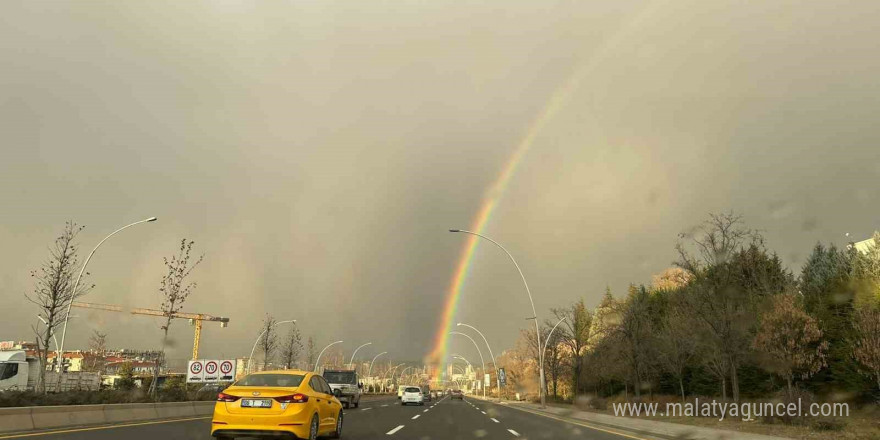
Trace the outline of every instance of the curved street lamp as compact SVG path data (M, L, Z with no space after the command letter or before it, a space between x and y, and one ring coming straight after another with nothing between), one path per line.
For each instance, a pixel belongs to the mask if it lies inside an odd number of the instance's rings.
M248 359L247 370L249 374L251 372L252 362L256 347L260 339L270 328L274 328L278 325L286 323L294 323L298 320L288 320L277 322L270 327L263 329L256 339L254 344L249 358ZM266 362L264 359L264 363Z
M412 368L414 368L413 366L409 366L409 367L404 368L398 376L398 381L399 383L403 376L406 371Z
M545 343L541 349L541 360L545 359L545 353L551 337L556 328L568 317L562 317L554 326L549 333L545 342ZM540 344L540 341L537 342Z
M486 371L485 367L485 363L483 358L482 353L478 345L474 339L468 335L464 333L458 332L449 332L450 334L454 334L464 336L470 340L474 345L477 349L481 359L482 367L482 372L484 375ZM486 386L481 386L483 393L483 397L485 400ZM480 380L481 384L484 381Z
M457 323L457 326L464 326L472 329L478 333L484 340L490 353L494 369L496 373L496 385L498 392L498 398L500 403L501 397L501 391L500 376L498 372L497 362L496 362L490 346L486 338L482 333L482 332L475 327L471 325L463 323Z
M152 217L138 221L122 227L113 232L100 241L96 247L91 251L84 263L76 280L67 306L62 333L61 343L60 347L56 346L56 359L62 359L67 327L72 305L77 296L77 289L86 267L92 257L99 247L109 238L121 231L132 226L143 223L156 221L157 217Z
M562 317L557 323L551 330L548 336L542 349L542 353L547 351L546 350L550 339L552 335L555 330L567 317Z
M328 345L322 349L322 350L319 354L316 360L315 366L313 371L317 372L320 359L323 354L330 346L344 342L341 339L340 341L336 341Z
M350 363L349 364L349 368L352 368L353 362L353 360L355 356L360 349L364 347L372 344L372 342L368 342L368 343L363 344L356 349L354 351L351 357Z
M48 326L48 323L41 315L37 314L36 316L44 325ZM59 346L58 342L57 337L53 334L52 336L55 343L55 347L57 351Z
M540 334L538 318L530 290L526 280L521 270L513 256L500 244L494 240L486 236L479 233L460 229L448 229L452 233L463 233L473 235L484 239L492 243L504 251L513 263L520 275L525 287L533 311L533 315L530 319L534 319L536 331L536 344L540 344ZM545 377L543 353L538 353L539 358L538 360L540 365L539 372L540 379L539 390L542 408L546 407Z
M370 377L371 372L373 364L378 357L382 355L387 354L387 352L382 352L374 356L369 366L368 371L367 377Z
M394 369L390 368L383 374L382 381L383 385L383 389L385 388L384 383L385 379L389 372L391 372L392 373L391 378L393 384L394 373L397 369L399 367L405 364L406 363L402 363L397 365L393 368Z

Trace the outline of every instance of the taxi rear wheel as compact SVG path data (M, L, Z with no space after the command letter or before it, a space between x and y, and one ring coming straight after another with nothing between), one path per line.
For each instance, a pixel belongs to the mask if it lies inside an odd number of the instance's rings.
M318 436L318 419L316 415L315 414L312 418L310 425L309 438L309 440L317 440Z
M340 411L337 417L336 423L336 427L335 431L330 434L329 438L335 439L339 439L341 436L343 424L343 413L344 412Z

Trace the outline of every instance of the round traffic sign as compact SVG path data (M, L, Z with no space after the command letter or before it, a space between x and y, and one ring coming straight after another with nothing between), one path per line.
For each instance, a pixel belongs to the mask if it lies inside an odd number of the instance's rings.
M232 362L228 361L223 361L220 365L220 369L223 374L228 374L232 372L233 367Z
M205 364L205 370L207 374L213 374L217 372L218 364L214 361L210 361Z
M190 366L190 370L192 374L198 374L201 372L202 368L202 363L200 362L193 362Z

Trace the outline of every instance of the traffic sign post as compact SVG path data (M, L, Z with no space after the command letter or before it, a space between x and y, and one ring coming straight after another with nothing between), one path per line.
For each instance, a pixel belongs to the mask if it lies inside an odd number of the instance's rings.
M489 375L488 373L484 375L484 381L483 385L486 389L487 388L491 385L491 380L490 373Z
M220 372L219 381L233 381L235 376L236 368L236 360L224 360L220 362L219 366Z
M192 360L188 361L187 370L187 374L186 383L200 383L204 382L204 361L200 360Z
M209 360L204 362L204 375L203 382L217 382L219 379L219 365L218 361L214 360Z
M506 386L506 373L504 368L499 368L498 371L500 386L502 386L502 387Z
M193 360L188 362L187 371L187 383L208 383L229 382L234 381L236 370L236 360L230 360Z

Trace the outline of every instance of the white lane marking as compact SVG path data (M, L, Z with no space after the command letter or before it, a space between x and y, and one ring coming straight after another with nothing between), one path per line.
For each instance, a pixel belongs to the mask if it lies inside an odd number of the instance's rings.
M424 413L428 412L428 409L424 409L426 410L423 410L423 414Z
M388 407L390 405L386 404L384 404L380 406L384 407Z
M521 435L519 433L511 429L508 429L508 433L509 432L515 436L518 437Z
M481 411L482 414L486 415L487 413L485 411Z
M365 411L373 409L371 408L373 407L369 407L361 409L361 411Z
M399 430L403 429L405 425L400 425L386 433L386 435L392 435L399 431Z
M493 418L490 419L496 423L500 423L497 419Z
M421 416L417 414L417 415L414 416L410 419L414 420L419 418Z

